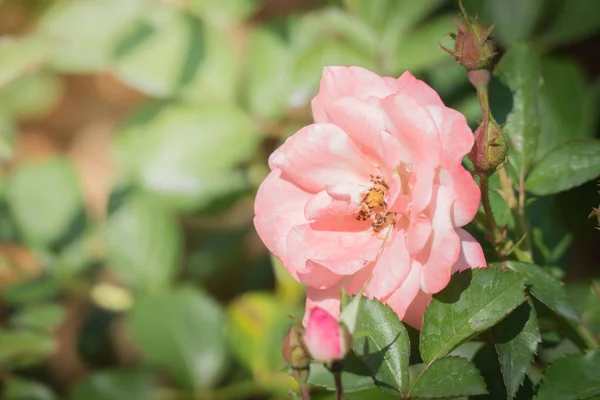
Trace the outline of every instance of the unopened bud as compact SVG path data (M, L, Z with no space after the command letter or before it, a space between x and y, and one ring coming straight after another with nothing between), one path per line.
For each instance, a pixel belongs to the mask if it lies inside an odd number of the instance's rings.
M284 359L291 368L294 376L299 383L304 383L307 381L310 367L310 356L305 346L303 339L303 331L301 327L297 326L292 326L284 341L282 351Z
M327 364L343 359L350 349L352 345L352 337L345 324L341 323L324 309L316 307L311 311L304 336L304 342L309 353L314 360Z
M461 2L459 2L463 19L462 24L455 20L453 20L458 30L456 34L451 34L455 42L455 47L453 51L441 46L443 50L454 56L459 64L470 70L484 69L488 67L491 63L495 54L493 42L489 38L494 26L487 28L483 26L477 17L473 18L468 15Z
M475 132L474 137L475 144L468 156L473 163L476 172L486 176L490 176L496 171L499 166L503 164L507 156L508 150L506 139L501 128L491 116L486 112L482 123Z

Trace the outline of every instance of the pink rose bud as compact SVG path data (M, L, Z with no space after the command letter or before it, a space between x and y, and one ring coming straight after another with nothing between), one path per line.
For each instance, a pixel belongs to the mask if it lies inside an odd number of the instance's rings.
M343 359L351 347L351 336L344 324L337 321L333 316L323 309L319 307L314 307L311 312L307 324L304 336L304 342L308 351L313 359L320 362L327 363Z

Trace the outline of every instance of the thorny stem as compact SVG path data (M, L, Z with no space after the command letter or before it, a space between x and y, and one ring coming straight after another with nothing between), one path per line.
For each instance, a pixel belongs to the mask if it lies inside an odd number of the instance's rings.
M494 244L498 244L502 239L502 235L500 231L497 226L492 210L491 205L489 194L489 177L482 175L480 177L481 201L484 209L486 226L491 235L491 238Z
M531 241L529 233L528 224L525 213L525 203L524 190L519 189L520 194L518 200L515 194L512 183L503 165L498 172L502 189L500 193L510 209L515 225L515 232L517 239L518 246L515 250L515 255L519 261L533 263L533 258L531 248Z
M514 251L516 258L520 261L532 263L533 261L528 223L525 213L526 200L524 186L524 178L523 173L521 173L518 190L519 196L516 198L512 183L503 165L497 171L499 176L502 188L501 194L508 206L515 222L516 244ZM482 194L481 199L486 218L486 226L489 231L490 236L494 244L499 247L503 240L503 235L497 224L491 208L489 193L489 181L487 176L480 175L480 186ZM469 79L477 91L478 98L483 118L493 119L489 104L488 88L489 76L489 71L469 71Z

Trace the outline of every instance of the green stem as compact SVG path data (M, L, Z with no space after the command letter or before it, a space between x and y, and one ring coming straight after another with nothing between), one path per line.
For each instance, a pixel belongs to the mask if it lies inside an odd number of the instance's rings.
M518 251L514 251L518 260L524 262L533 263L533 258L531 248L531 239L529 233L529 226L525 213L525 202L524 191L520 191L519 199L516 198L512 184L512 183L504 167L501 167L498 172L502 189L502 196L510 209L515 225L516 242L518 243Z
M486 219L485 220L487 229L489 233L494 244L498 244L502 239L502 234L498 228L491 206L489 194L489 179L487 176L481 175L480 178L481 200L485 215Z

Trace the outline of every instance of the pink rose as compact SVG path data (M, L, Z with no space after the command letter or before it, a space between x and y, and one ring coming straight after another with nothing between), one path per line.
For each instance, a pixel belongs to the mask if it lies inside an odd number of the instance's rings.
M304 342L309 353L314 360L326 363L337 360L343 359L351 346L351 336L347 333L347 329L338 323L337 319L325 310L319 307L314 307L311 311L307 320L304 335Z
M387 303L405 322L420 328L424 311L432 295L447 286L453 272L486 265L480 245L462 227L474 218L480 201L480 191L469 172L462 167L461 160L473 145L473 135L463 115L445 106L435 91L407 72L397 79L382 77L360 67L329 67L324 70L319 92L311 104L315 123L303 128L292 136L269 157L271 172L259 188L255 203L255 227L268 249L280 259L295 279L307 286L307 312L317 305L338 317L340 304L339 292L342 287L350 294L357 294L363 287L365 295Z

